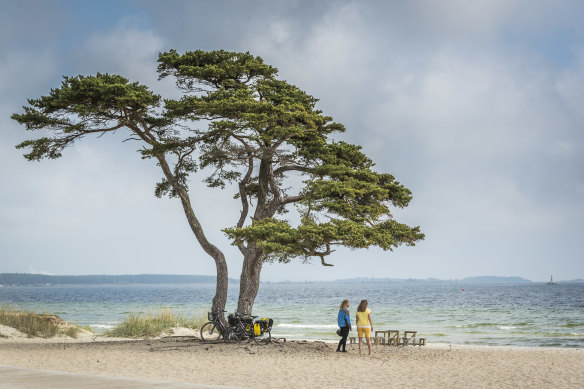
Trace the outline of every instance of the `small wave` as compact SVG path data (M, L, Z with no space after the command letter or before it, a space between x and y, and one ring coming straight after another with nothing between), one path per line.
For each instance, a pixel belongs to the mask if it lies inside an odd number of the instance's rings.
M491 323L485 322L487 323L475 323L465 324L450 326L450 328L475 328L492 327L496 327L500 329L512 329L525 326L529 326L531 324L526 322L507 324L506 325L495 323Z
M339 328L337 327L339 326L330 324L325 325L315 324L299 324L285 323L281 323L276 326L276 327L283 328L303 328L322 329L326 329Z
M116 327L114 326L116 325L111 325L95 324L91 324L90 327L101 328L108 329Z
M470 324L466 324L450 326L450 328L471 328L490 327L497 326L497 324L493 323L472 323Z

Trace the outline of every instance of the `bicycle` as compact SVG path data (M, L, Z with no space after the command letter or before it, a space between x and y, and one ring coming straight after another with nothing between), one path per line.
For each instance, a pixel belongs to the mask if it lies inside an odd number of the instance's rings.
M230 325L226 338L228 342L240 342L246 338L248 339L247 343L253 341L258 344L265 345L271 342L271 331L273 320L271 319L264 319L253 321L259 316L253 316L243 315L236 312L234 315L229 315L229 323ZM258 340L257 338L263 338Z
M220 314L228 311L223 310L219 310L216 312L208 312L208 317L209 321L201 327L200 334L202 340L206 342L209 341L218 341L222 336L224 341L228 340L227 336L229 328L224 325L220 318Z

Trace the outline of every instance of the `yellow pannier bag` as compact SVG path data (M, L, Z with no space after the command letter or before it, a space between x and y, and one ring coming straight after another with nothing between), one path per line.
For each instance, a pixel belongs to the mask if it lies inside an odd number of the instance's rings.
M258 336L262 334L262 330L260 324L261 323L255 323L254 326L254 335Z

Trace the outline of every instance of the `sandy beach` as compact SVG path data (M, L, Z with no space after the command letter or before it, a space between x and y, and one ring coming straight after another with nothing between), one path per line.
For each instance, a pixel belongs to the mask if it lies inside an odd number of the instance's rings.
M309 387L338 388L358 385L373 388L399 387L406 388L530 387L577 388L584 382L584 349L496 347L431 344L425 347L399 347L375 346L373 355L359 355L356 346L349 347L348 353L335 353L335 344L295 341L273 343L265 346L249 344L204 343L193 336L175 336L144 340L116 340L86 335L77 340L61 338L46 339L16 337L0 338L0 365L17 367L118 377L232 386L242 388L290 388Z

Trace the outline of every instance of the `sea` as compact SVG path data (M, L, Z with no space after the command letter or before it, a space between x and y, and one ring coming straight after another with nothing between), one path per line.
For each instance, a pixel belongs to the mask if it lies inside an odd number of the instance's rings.
M253 314L274 319L273 337L291 339L336 341L337 317L340 302L346 298L351 300L350 313L353 320L357 306L362 299L368 299L375 330L417 331L417 337L425 337L428 343L505 346L584 348L584 283L561 283L555 286L543 283L505 284L406 282L362 284L316 283L262 283L254 307ZM165 307L188 316L206 316L215 290L215 284L198 283L165 285L29 286L0 287L0 303L31 310L55 314L70 322L92 327L98 334L112 328L131 314L155 312ZM229 312L235 311L239 284L230 284L227 308Z

